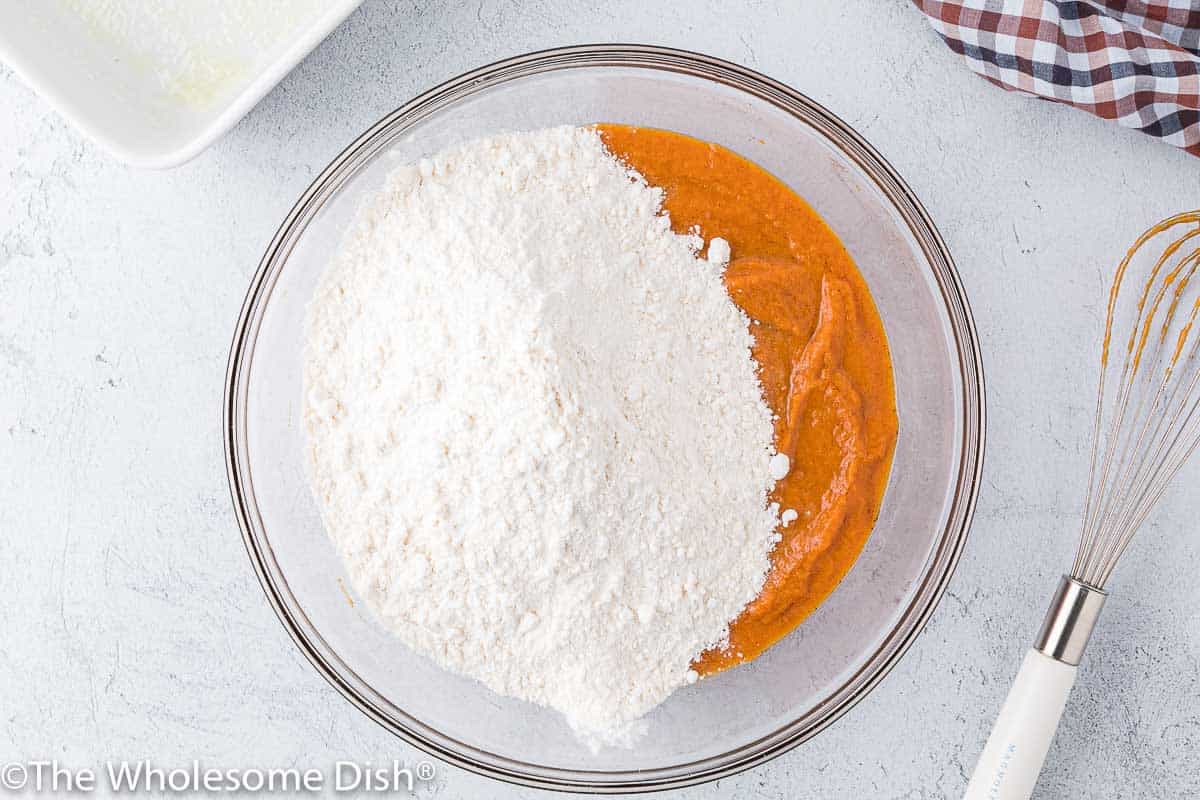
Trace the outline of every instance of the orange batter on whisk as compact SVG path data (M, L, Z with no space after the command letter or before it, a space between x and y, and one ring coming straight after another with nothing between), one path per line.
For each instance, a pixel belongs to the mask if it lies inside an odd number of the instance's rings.
M1164 220L1146 231L1137 239L1118 266L1108 298L1106 325L1102 348L1102 368L1107 367L1109 355L1116 303L1128 268L1135 254L1153 238L1180 224L1200 223L1200 212L1186 212ZM1135 353L1135 341L1138 337L1138 326L1130 333L1129 352L1134 354L1133 369L1139 365L1142 351L1149 333L1149 327L1167 286L1176 283L1176 290L1167 318L1173 318L1177 303L1185 290L1197 265L1198 253L1193 253L1166 276L1164 284L1142 326L1142 335ZM1168 245L1156 262L1139 298L1139 309L1144 307L1149 298L1150 292L1164 266L1184 245L1200 236L1200 227ZM1194 307L1191 320L1178 339L1173 361L1177 360L1196 313ZM1179 275L1189 263L1191 268L1186 277L1176 282Z
M605 124L599 128L609 149L666 193L664 206L679 234L698 226L706 238L721 237L731 244L733 259L725 275L731 297L753 321L754 349L767 402L777 416L775 429L776 449L790 457L792 468L770 497L797 517L780 529L782 539L772 553L772 567L761 593L731 625L729 648L705 653L694 666L702 674L711 674L755 657L792 630L826 598L854 563L873 527L888 478L898 428L891 363L885 333L867 286L844 247L816 212L783 183L753 163L724 148L671 132Z

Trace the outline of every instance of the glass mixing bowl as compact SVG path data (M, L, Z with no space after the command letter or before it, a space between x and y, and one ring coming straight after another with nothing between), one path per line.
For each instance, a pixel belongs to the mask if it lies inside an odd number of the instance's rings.
M585 46L529 54L483 68L437 87L388 115L350 145L305 191L273 238L249 290L232 345L225 398L227 467L233 499L250 557L271 603L299 647L330 683L377 723L438 758L498 779L547 788L611 793L664 789L715 779L768 760L818 733L869 692L911 644L942 594L963 546L976 494L983 447L983 378L975 331L952 259L923 208L894 170L850 127L804 95L754 72L707 56L643 46ZM844 582L803 625L757 660L680 690L648 717L649 732L636 748L591 752L573 736L560 714L497 695L470 679L446 673L390 636L346 590L341 562L325 534L306 478L301 407L302 322L308 297L362 199L377 190L393 165L495 132L603 121L664 128L721 144L748 157L788 183L822 215L853 255L873 294L890 339L901 428L892 473L875 531Z

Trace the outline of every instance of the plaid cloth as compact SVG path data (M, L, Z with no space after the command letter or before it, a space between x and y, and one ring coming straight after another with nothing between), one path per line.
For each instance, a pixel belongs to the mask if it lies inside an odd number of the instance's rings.
M1159 138L1194 155L1200 155L1200 0L1092 0L1083 3L1060 0L914 0L949 47L967 60L970 68L1001 87L1068 104Z

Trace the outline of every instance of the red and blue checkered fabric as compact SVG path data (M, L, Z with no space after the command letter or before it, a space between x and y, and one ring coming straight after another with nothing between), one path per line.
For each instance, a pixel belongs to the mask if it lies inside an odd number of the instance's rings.
M1060 0L914 0L949 47L964 58L973 70L1001 87L1068 104L1159 138L1194 155L1200 155L1200 0L1094 0L1085 3Z

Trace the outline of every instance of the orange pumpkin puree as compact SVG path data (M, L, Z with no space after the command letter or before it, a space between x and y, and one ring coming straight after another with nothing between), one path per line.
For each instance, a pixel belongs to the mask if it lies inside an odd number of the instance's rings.
M731 625L729 647L704 653L693 666L704 676L752 659L789 633L831 593L857 558L872 530L887 482L898 429L892 369L885 332L866 284L838 237L806 202L768 172L726 148L668 131L607 124L597 126L609 150L666 192L664 205L676 232L685 233L698 226L704 238L722 237L730 243L733 257L724 279L732 299L749 315L765 398L775 414L775 445L792 462L789 474L777 483L769 499L798 513L798 520L779 528L782 538L771 554L771 569L761 592Z

